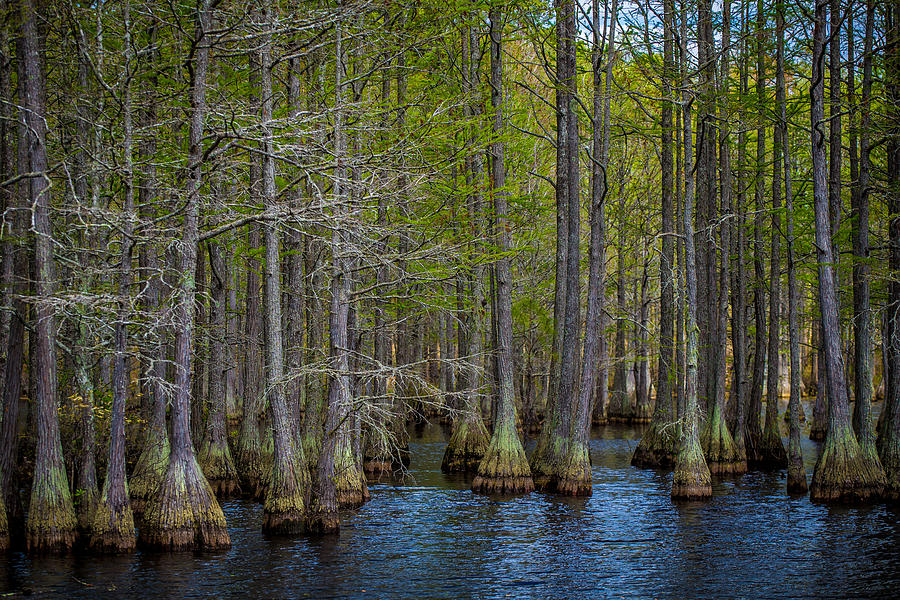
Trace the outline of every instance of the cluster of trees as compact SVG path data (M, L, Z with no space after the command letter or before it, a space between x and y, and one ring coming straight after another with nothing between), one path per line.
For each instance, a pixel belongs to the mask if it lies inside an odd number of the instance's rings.
M689 0L442 3L98 0L5 0L0 42L0 199L2 203L2 420L0 428L0 546L19 534L33 552L65 552L81 537L98 552L129 552L137 542L159 549L221 549L231 544L218 500L243 493L264 503L263 531L279 534L336 532L339 508L358 506L368 499L367 478L393 474L408 464L407 423L438 415L453 424L443 469L473 473L476 492L590 494L589 427L611 421L650 422L632 461L637 466L674 467L672 498L710 497L712 474L787 467L789 491L807 491L800 449L801 394L816 392L810 435L825 440L809 491L816 501L867 501L900 496L900 146L897 135L900 86L900 6L893 0L790 4L780 0ZM783 445L778 401L788 380L790 444ZM522 431L538 435L535 451L526 457ZM877 425L872 407L879 389L884 400Z

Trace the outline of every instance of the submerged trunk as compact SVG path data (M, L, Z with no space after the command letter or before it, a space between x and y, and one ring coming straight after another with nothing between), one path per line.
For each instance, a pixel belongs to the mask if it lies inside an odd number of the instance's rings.
M684 271L686 288L685 309L686 356L685 363L685 414L672 483L671 496L673 500L710 498L712 493L710 472L699 441L699 430L698 379L697 375L699 351L699 332L697 324L697 278L695 257L693 212L694 204L693 189L686 190L682 217L685 252ZM690 92L690 81L686 78L683 84L684 127L686 142L691 130L691 109L688 100ZM709 25L710 0L704 0L701 9L701 39L711 42L703 30ZM690 155L686 152L685 173L691 173L694 169L690 162ZM683 54L687 47L687 40L682 35L681 48ZM698 179L705 175L697 172Z
M491 178L498 246L501 256L496 262L498 343L496 351L497 360L498 382L496 418L490 443L480 464L473 485L473 491L484 493L526 493L535 489L525 452L517 433L512 358L512 339L513 329L511 305L511 278L509 262L504 253L510 249L510 237L506 193L505 143L500 138L503 129L502 28L501 8L493 6L489 10L491 62L491 101L493 110L492 131L495 138L491 145Z
M227 338L226 309L227 300L226 293L227 272L222 247L217 241L211 240L208 244L208 251L210 262L210 355L212 359L209 369L210 408L206 423L205 431L198 455L198 461L213 490L219 498L227 498L240 493L237 473L228 444L226 426L226 414L227 400L225 391L227 371L229 367L226 350Z
M801 385L799 314L799 291L796 274L792 178L790 144L787 125L787 112L784 88L784 33L785 17L783 0L779 0L777 6L777 68L776 97L779 119L777 126L780 131L784 164L787 260L788 264L788 309L790 364L790 395L789 400L790 426L787 459L788 474L787 481L787 489L789 493L806 493L808 488L800 441L800 415L802 408L800 404Z
M51 303L55 282L55 270L50 219L50 191L47 177L43 175L29 179L26 201L32 208L32 226L34 230L34 288L36 296L32 371L37 417L37 442L32 491L26 527L26 545L30 552L70 552L76 537L76 519L63 457L57 410L56 354L55 341L55 311ZM25 127L20 142L29 148L28 172L44 174L48 167L46 142L47 128L45 105L45 82L43 60L43 40L38 29L38 20L48 17L43 6L33 0L23 0L21 5L20 100Z
M189 176L182 236L182 248L179 265L181 275L176 312L175 361L175 392L172 408L172 444L167 471L159 490L148 500L140 533L142 542L151 547L167 550L181 550L192 549L217 550L231 547L223 512L197 462L190 434L191 354L194 322L193 298L195 292L193 276L196 270L199 235L198 217L202 183L202 141L206 110L206 85L210 48L207 33L211 27L212 15L211 0L200 0L197 11L197 29L194 40L189 139Z
M816 5L814 30L811 99L811 135L816 246L819 281L819 300L822 316L822 336L827 384L829 425L823 449L816 465L810 489L811 499L815 501L864 502L879 497L884 480L883 473L872 468L872 464L865 461L852 430L841 355L837 289L834 273L834 260L826 181L824 118L824 80L825 1L819 0Z

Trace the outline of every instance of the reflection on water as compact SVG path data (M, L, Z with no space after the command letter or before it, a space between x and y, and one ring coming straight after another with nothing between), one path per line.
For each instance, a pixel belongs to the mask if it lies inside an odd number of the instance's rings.
M745 597L895 597L900 578L900 529L897 510L882 505L864 509L831 508L810 504L807 498L788 498L785 493L785 473L745 475L716 481L711 502L672 505L669 498L670 472L632 469L628 462L641 432L625 426L611 426L595 431L591 447L595 493L588 499L559 498L538 494L515 498L490 498L472 495L466 478L440 474L439 465L447 434L432 426L411 443L411 476L400 484L374 483L371 503L344 516L340 535L320 539L263 537L260 532L262 510L258 504L235 500L224 504L234 548L222 554L136 554L122 558L83 556L35 559L17 552L0 561L0 594L21 593L72 598L145 597L403 598ZM813 467L817 446L806 441L804 449L809 474Z

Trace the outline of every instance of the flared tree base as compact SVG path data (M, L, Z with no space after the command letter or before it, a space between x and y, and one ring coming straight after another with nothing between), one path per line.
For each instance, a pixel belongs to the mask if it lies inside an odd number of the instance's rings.
M170 447L167 435L164 431L163 433L149 434L142 452L128 481L128 487L131 509L134 515L142 515L145 509L147 501L156 494L164 480L169 461Z
M593 426L603 426L609 424L608 413L608 403L604 401L602 404L599 400L592 413L591 422Z
M218 499L225 499L242 496L242 491L237 479L208 479L211 488Z
M315 535L328 535L338 533L340 529L340 522L338 514L334 512L325 512L313 511L308 517L306 523L306 530L308 534Z
M336 489L336 497L339 508L346 509L358 508L367 502L371 497L365 477L360 471L357 471L356 480L356 484L354 484L344 486L338 485Z
M671 499L676 500L704 500L712 497L712 491L710 471L706 463L702 449L698 440L689 438L682 442L682 446L677 457L672 482Z
M399 470L399 465L389 458L383 457L368 457L363 464L363 469L366 477L376 479L383 476L390 476L395 470Z
M93 522L94 517L99 503L99 492L96 487L92 490L81 490L81 493L76 495L77 504L75 508L76 512L77 527L77 531L80 536L89 536Z
M152 549L167 551L199 550L208 551L227 550L231 545L224 515L209 485L193 455L182 457L172 457L163 483L158 492L147 504L140 533L140 544Z
M514 423L508 423L503 426L498 426L492 437L487 451L479 466L472 486L473 492L487 494L502 494L507 495L529 493L535 490L535 485L531 476L531 470L521 443L515 431Z
M579 443L572 443L563 469L553 486L556 494L567 496L590 496L592 492L592 480L591 465L588 451L586 445Z
M808 491L808 485L805 470L802 465L789 465L787 477L787 493L794 495L805 495Z
M306 531L306 516L301 510L293 510L276 513L264 513L262 528L263 534L274 535L292 535L301 534Z
M233 462L230 450L224 441L220 443L203 442L197 457L199 465L217 498L225 499L241 495L238 472Z
M825 428L818 427L814 425L810 428L809 439L812 441L821 442L826 439L827 431Z
M891 503L900 502L900 443L892 439L892 435L888 434L882 438L880 446L880 457L881 463L885 477L885 485L883 491L883 498Z
M640 468L665 468L674 466L677 454L676 427L671 423L658 423L654 422L642 437L631 459L631 465Z
M288 447L274 455L273 463L267 478L268 482L267 493L264 503L264 516L262 528L264 533L272 535L290 535L302 533L305 529L308 491L311 485L309 475L299 457Z
M851 429L847 425L830 432L815 468L810 488L810 499L815 502L847 504L866 504L880 499L885 486L885 477L880 465L867 458L860 448Z
M640 404L636 406L631 416L631 423L638 424L648 424L652 422L653 412L653 408L651 404L647 403L648 404Z
M136 546L136 534L132 512L129 505L117 509L113 509L102 501L98 506L92 526L89 544L90 551L105 554L123 554L133 552Z
M6 506L1 493L0 496L0 552L4 552L8 550L10 546L10 540L8 518Z
M725 421L723 412L716 406L701 431L700 442L709 472L717 475L742 474L747 472L748 464L746 454L742 452L729 431Z
M31 553L40 554L65 554L71 551L77 539L77 522L70 494L65 482L65 473L52 469L46 478L35 478L25 530L26 549Z
M753 468L760 470L776 470L783 469L788 467L788 457L782 440L779 433L774 429L767 428L763 435L755 460L752 463Z
M489 448L489 435L481 419L476 417L470 417L460 421L449 441L442 460L441 471L447 473L472 473L477 472L480 463Z

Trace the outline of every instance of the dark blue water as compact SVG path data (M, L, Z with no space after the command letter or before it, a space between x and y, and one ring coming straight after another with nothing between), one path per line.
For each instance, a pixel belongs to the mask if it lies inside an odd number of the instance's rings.
M670 473L633 469L628 462L640 433L632 428L611 426L597 431L591 445L594 495L586 499L564 499L538 494L508 499L474 496L463 478L445 476L438 471L446 435L433 427L411 443L411 479L401 484L373 484L371 502L344 516L340 535L322 539L266 539L260 534L262 507L242 500L224 504L233 546L230 552L214 555L138 553L121 558L80 555L62 558L33 558L17 552L0 561L0 596L26 594L72 598L121 597L143 598L244 597L279 598L650 598L718 597L723 598L867 598L900 596L900 533L897 510L881 505L864 509L827 508L785 495L785 473L750 475L716 482L711 502L673 505L669 497ZM816 445L806 442L804 449L809 473L815 460Z

